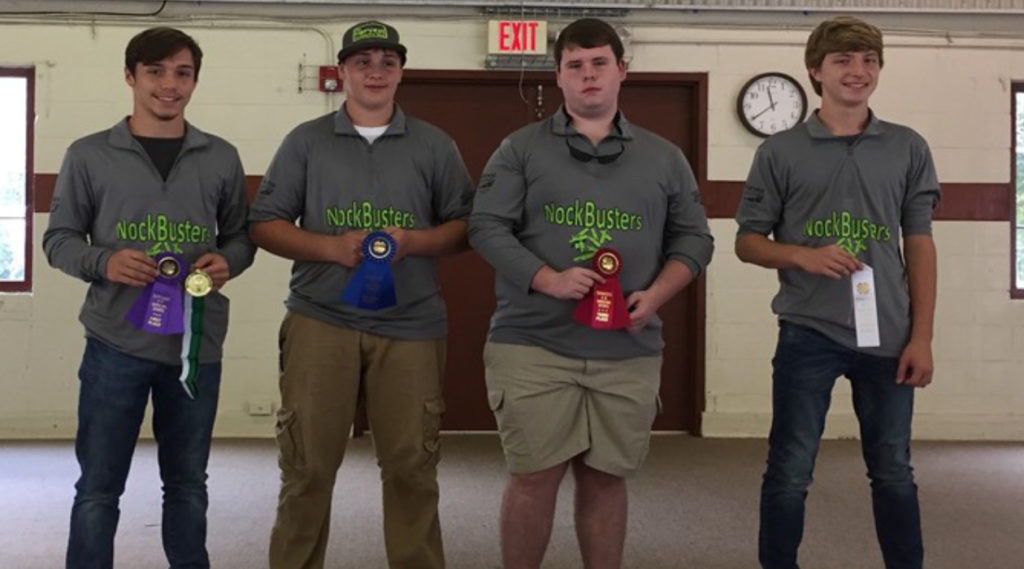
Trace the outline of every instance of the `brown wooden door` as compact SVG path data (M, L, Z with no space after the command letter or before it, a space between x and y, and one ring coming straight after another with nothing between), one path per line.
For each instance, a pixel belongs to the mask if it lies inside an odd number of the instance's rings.
M478 179L489 157L509 132L554 112L562 100L553 73L475 72L429 71L406 71L397 98L407 113L436 125L455 138L474 180ZM440 261L440 279L449 314L448 360L444 391L447 409L444 419L445 430L495 430L495 424L487 403L481 355L494 305L493 269L472 250ZM664 322L665 349L661 393L663 412L655 422L654 429L699 432L701 411L704 407L704 278L670 301L659 312ZM701 182L705 181L706 101L706 74L630 74L620 93L620 105L630 121L658 133L682 148Z

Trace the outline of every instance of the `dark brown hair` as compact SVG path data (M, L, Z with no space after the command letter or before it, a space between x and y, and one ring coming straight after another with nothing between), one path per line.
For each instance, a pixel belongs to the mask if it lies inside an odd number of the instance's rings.
M615 30L605 21L594 18L583 18L573 22L561 31L555 43L554 50L554 55L556 66L560 66L563 51L569 46L574 46L582 48L594 48L609 45L615 55L617 63L622 61L624 50L622 42Z
M192 55L194 67L194 78L198 80L203 53L193 38L178 29L167 27L155 27L143 31L133 37L129 42L125 51L125 66L133 77L138 64L151 64L172 56L183 49L188 49Z

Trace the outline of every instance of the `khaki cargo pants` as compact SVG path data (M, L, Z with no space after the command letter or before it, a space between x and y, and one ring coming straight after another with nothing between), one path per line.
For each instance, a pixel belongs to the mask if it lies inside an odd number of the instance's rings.
M270 569L321 569L324 565L336 474L343 458L359 397L364 397L382 479L384 535L390 569L442 569L444 562L438 512L437 463L439 459L439 428L443 408L441 384L445 355L445 340L415 341L394 340L330 324L289 311L282 324L280 333L281 363L280 390L283 403L277 417L281 485L277 514L271 537L269 557Z

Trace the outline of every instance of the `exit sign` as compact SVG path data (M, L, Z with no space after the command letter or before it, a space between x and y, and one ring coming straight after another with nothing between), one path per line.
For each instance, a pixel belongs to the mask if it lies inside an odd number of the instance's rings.
M547 54L547 21L509 20L490 20L488 27L488 54Z

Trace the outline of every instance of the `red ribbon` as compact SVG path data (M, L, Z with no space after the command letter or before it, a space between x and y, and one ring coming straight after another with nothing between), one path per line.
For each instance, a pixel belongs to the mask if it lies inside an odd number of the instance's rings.
M592 260L592 268L605 279L605 283L596 283L584 298L578 303L574 313L574 320L586 326L597 329L615 330L628 327L630 318L626 302L618 278L622 265L621 256L612 248L602 248L597 251Z

